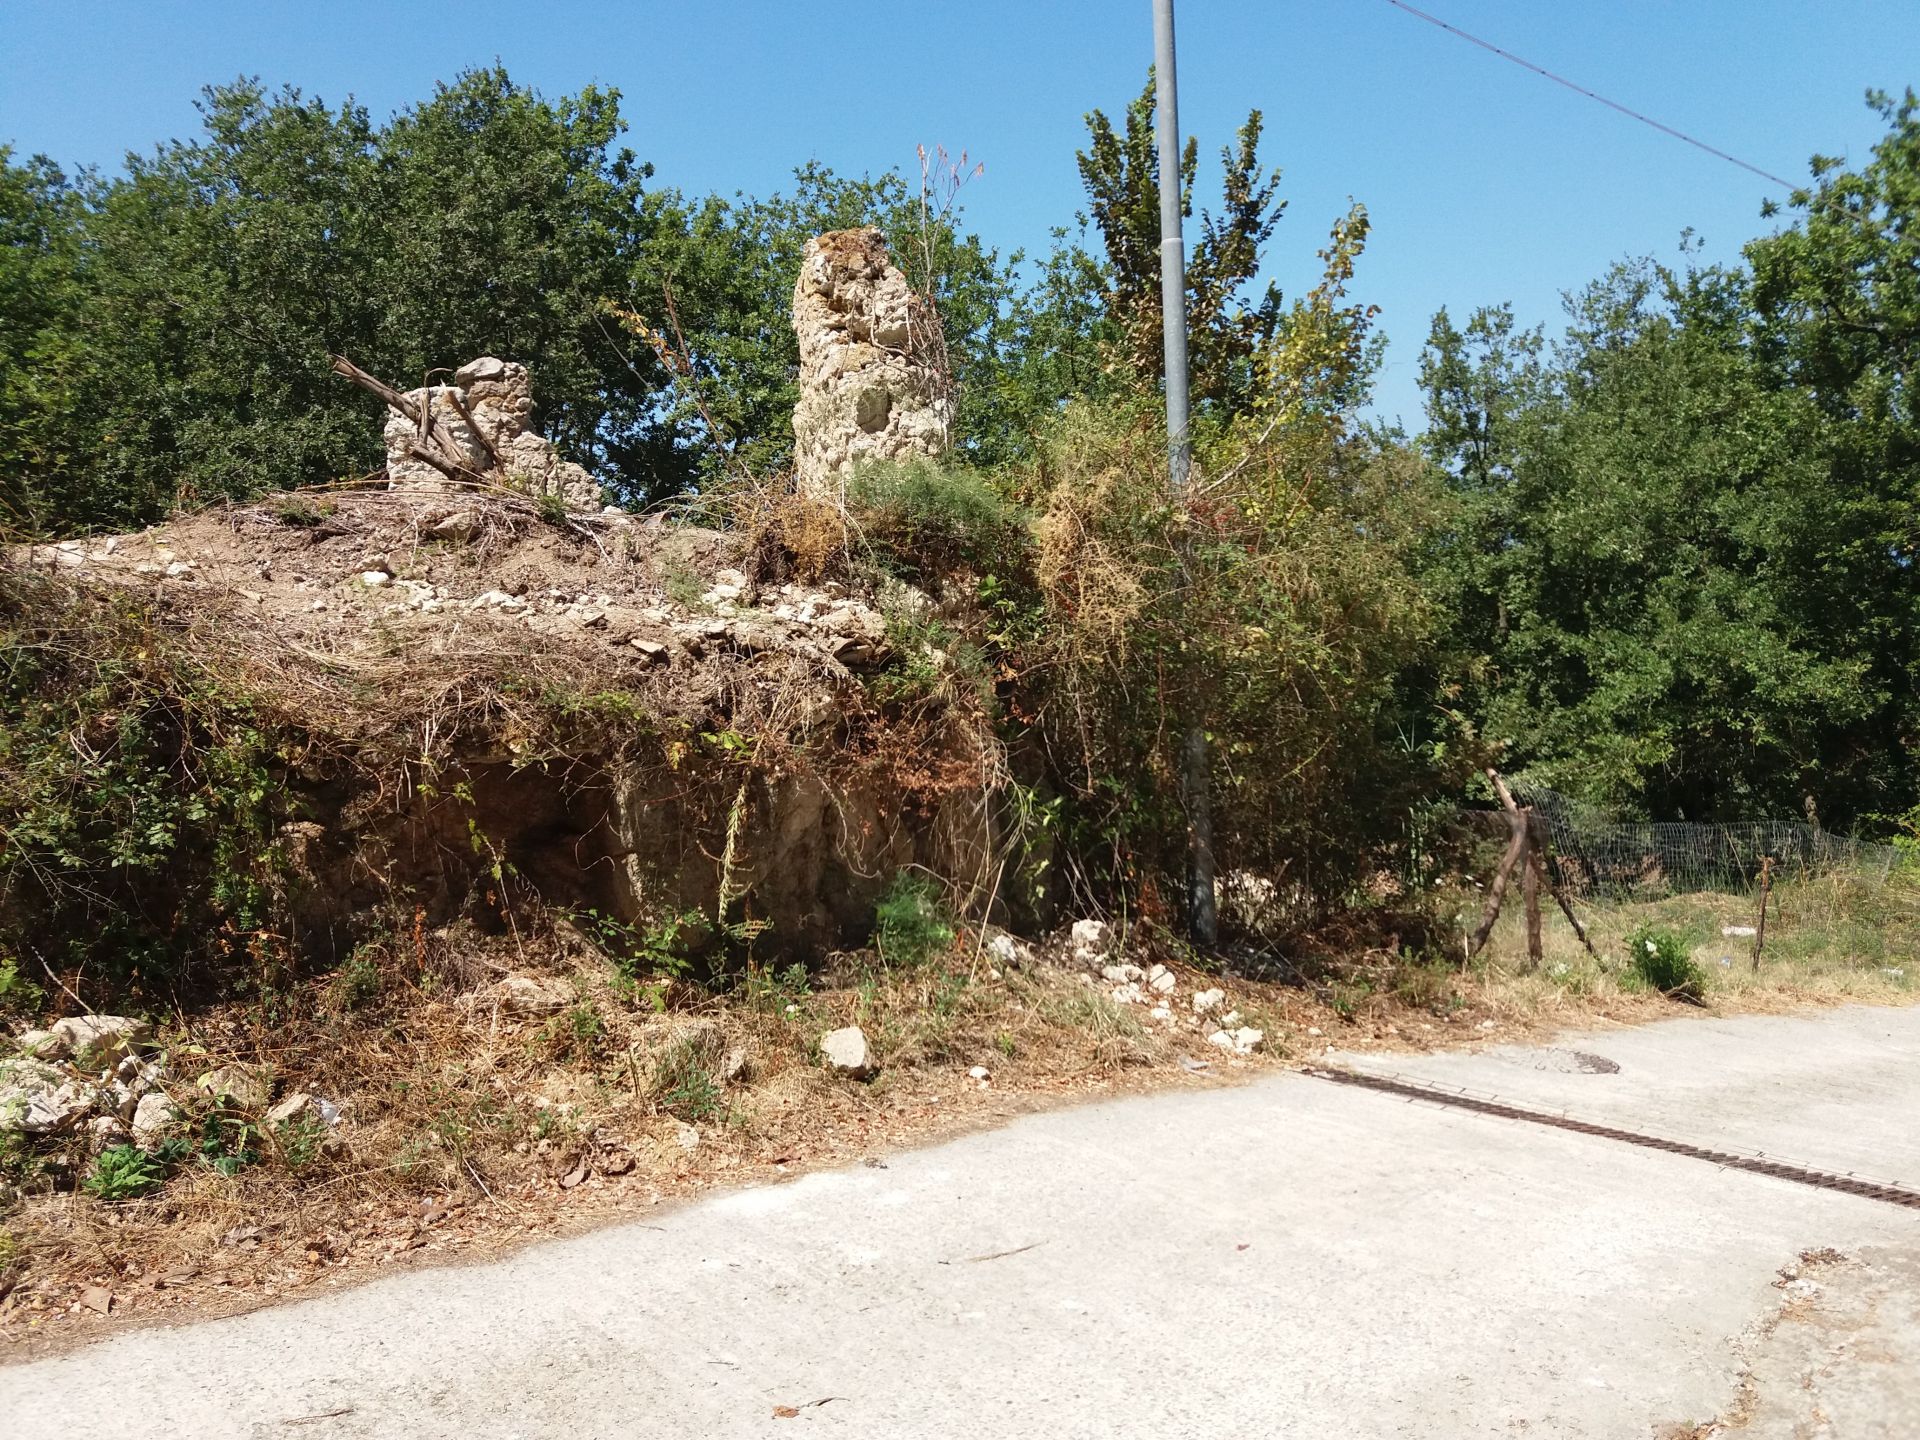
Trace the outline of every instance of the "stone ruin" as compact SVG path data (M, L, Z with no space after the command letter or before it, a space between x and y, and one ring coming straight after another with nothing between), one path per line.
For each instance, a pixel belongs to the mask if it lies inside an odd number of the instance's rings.
M458 368L452 385L426 386L405 395L416 411L425 410L435 434L433 447L445 459L448 451L475 475L536 496L557 495L571 511L600 510L605 502L600 486L581 465L562 459L550 441L527 428L534 404L529 370L524 364L484 356ZM439 490L458 488L444 470L413 456L412 448L421 441L421 426L401 410L390 405L384 433L390 489Z
M800 348L799 399L794 415L796 486L801 495L841 504L847 473L857 461L939 457L950 441L951 406L935 316L889 259L884 236L873 228L822 233L808 243L794 294L792 320Z

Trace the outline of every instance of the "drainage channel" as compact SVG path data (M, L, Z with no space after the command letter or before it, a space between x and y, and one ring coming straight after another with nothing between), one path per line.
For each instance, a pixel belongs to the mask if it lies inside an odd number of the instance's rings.
M1759 1155L1730 1152L1523 1107L1408 1080L1389 1078L1340 1068L1310 1067L1300 1072L1312 1078L1473 1112L1612 1140L1826 1190L1830 1190L1920 1211L1920 1189L1807 1167Z

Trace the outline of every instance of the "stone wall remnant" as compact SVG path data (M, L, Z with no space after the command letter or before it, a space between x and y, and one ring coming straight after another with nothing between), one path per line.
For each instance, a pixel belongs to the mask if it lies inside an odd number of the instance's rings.
M405 394L415 411L426 411L436 432L431 449L448 459L448 452L477 475L535 496L557 495L571 511L599 510L605 502L600 486L582 466L561 458L552 443L528 428L534 404L530 374L525 364L482 356L457 369L453 384L422 387ZM417 458L411 449L421 441L420 424L400 409L390 405L384 433L390 489L439 490L457 488L443 469Z
M890 261L884 236L874 228L823 233L808 242L794 293L792 320L800 351L799 398L794 414L796 484L801 495L842 504L847 473L857 461L940 457L949 447L952 415L935 316Z

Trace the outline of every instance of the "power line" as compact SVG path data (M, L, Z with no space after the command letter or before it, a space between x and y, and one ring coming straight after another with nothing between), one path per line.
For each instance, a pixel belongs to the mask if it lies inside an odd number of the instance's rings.
M1396 8L1643 124L1789 190L1799 189L1798 185L1593 91L1463 30L1402 0L1387 0Z

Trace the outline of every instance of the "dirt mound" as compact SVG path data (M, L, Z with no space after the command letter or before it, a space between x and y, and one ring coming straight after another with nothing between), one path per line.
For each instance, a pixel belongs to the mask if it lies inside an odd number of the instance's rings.
M877 597L838 584L756 584L745 537L614 512L582 516L519 494L350 490L284 495L180 518L137 534L39 546L21 553L29 567L95 593L133 593L213 667L317 739L325 773L288 776L312 814L283 837L303 869L312 925L334 936L352 932L354 915L401 895L439 924L475 916L477 899L508 875L554 906L588 908L638 927L697 913L708 928L774 928L782 951L811 955L870 918L873 898L901 867L923 863L966 888L986 869L983 790L993 780L985 728L950 696L889 696L884 673L901 655ZM906 606L931 603L902 586Z

